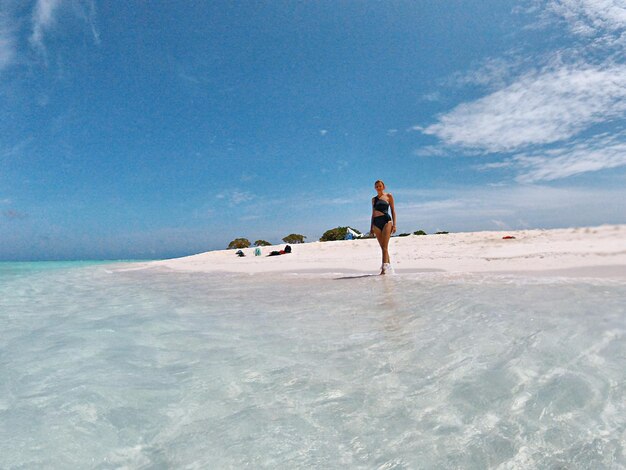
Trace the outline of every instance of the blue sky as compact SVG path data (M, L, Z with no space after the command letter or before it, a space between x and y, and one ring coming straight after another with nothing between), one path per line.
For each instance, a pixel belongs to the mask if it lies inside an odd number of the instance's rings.
M236 236L277 242L293 231L315 241L325 230L342 224L368 231L373 181L383 179L396 199L400 231L453 231L564 227L626 222L626 3L621 0L342 1L194 2L105 2L86 0L0 1L0 260L169 258L223 247Z

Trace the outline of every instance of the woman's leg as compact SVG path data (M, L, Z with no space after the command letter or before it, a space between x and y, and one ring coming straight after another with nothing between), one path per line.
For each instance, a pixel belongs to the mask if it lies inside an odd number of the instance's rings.
M383 234L381 230L376 226L374 226L373 229L374 234L381 248L382 257L382 261L381 264L385 262L384 259L383 237ZM381 274L383 274L385 270L381 270Z
M390 259L388 249L389 242L391 235L393 224L389 221L383 228L379 242L381 246L383 253L383 263L390 263Z

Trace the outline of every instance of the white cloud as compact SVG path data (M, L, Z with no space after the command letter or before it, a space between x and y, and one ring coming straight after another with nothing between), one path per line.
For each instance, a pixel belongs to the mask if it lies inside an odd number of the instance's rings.
M514 77L519 74L520 70L525 68L527 71L530 65L519 55L514 56L513 53L509 53L507 57L499 58L487 58L476 63L467 71L456 73L446 80L447 85L460 86L472 85L490 88L501 88L509 84Z
M320 135L324 136L325 135L328 133L328 130L324 129L322 129L318 132L320 132Z
M528 155L517 155L512 159L512 163L519 168L520 174L515 178L520 183L530 183L560 179L579 174L618 167L626 165L626 135L623 133L616 136L602 135L590 140L573 145Z
M248 192L240 191L234 191L227 197L229 197L231 202L236 205L242 204L242 203L251 201L255 196L252 194Z
M435 91L422 95L421 99L424 101L431 102L436 102L440 100L441 100L441 94L439 91Z
M32 31L29 39L32 46L42 51L45 51L45 36L55 25L57 21L57 17L62 6L68 4L68 0L37 0L32 13ZM100 44L100 35L96 25L96 8L94 0L77 0L71 3L73 14L83 20L89 27L95 44Z
M584 36L591 36L599 34L617 33L619 36L623 35L626 27L626 2L623 0L551 0L547 6L548 11L552 12L565 19L574 34Z
M40 49L45 49L44 43L43 41L46 31L54 25L55 21L55 13L61 3L61 0L37 0L32 17L32 33L30 37L31 44Z
M531 145L551 143L570 138L591 125L621 116L626 110L626 65L614 65L603 67L585 66L565 67L536 74L529 74L503 89L470 103L463 103L440 117L438 122L423 129L423 133L436 136L448 145L478 149L489 152L515 151Z
M606 223L623 223L623 212L616 211L616 204L626 199L626 187L613 188L563 187L558 188L542 185L511 184L504 186L489 186L466 188L442 188L438 190L420 191L398 190L394 192L401 231L423 229L430 233L438 229L455 231L462 230L484 230L500 228L506 226L511 228L540 227L546 228L587 225L596 225Z
M415 150L414 153L417 156L429 157L434 156L434 157L445 156L449 154L447 150L442 146L430 145L426 145L428 146L423 146Z
M525 12L539 18L538 28L554 27L556 18L564 23L575 39L568 47L539 54L524 54L522 50L509 52L501 58L488 58L468 71L453 75L447 83L457 86L473 85L482 86L493 91L481 98L461 104L438 117L436 122L428 126L414 126L412 130L439 137L440 143L415 151L417 155L448 155L456 152L464 155L509 154L507 159L474 167L480 170L511 168L518 182L527 183L556 180L579 174L618 167L626 165L625 149L626 134L592 136L600 124L620 125L626 117L626 66L624 59L626 40L626 0L530 0L533 7Z

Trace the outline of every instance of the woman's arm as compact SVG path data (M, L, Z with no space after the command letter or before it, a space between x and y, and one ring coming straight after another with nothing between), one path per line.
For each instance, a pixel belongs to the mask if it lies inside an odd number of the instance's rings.
M394 199L391 193L388 193L390 207L391 209L392 218L393 220L392 233L396 233L397 219L395 208Z
M372 206L372 213L371 220L370 233L373 234L374 232L373 228L374 226L373 222L374 216L374 202L375 198L372 198L372 202L371 200Z

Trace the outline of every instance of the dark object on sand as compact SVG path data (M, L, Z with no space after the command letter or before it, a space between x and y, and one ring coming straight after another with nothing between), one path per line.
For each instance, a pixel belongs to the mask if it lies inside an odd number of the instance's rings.
M447 234L450 232L446 231L437 231L439 232L435 232L435 234Z
M515 237L513 236L507 236L509 235L502 237L502 239L515 239Z
M277 256L291 253L292 248L288 245L286 245L284 250L277 251L273 251L267 256Z
M241 257L245 257L245 255L242 250L238 250L236 253L237 256Z

